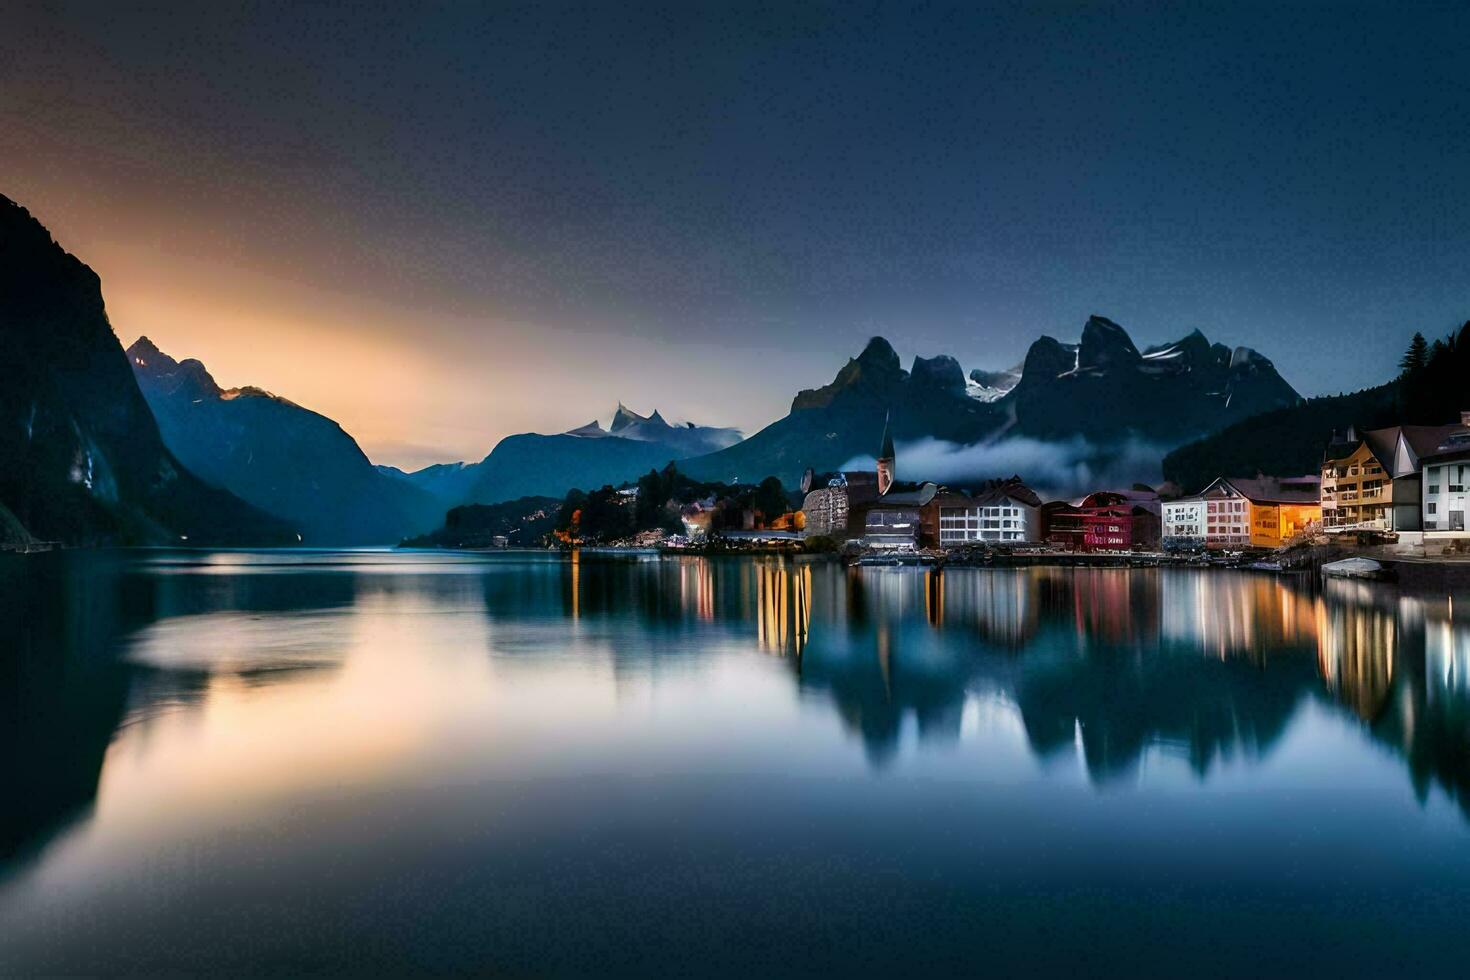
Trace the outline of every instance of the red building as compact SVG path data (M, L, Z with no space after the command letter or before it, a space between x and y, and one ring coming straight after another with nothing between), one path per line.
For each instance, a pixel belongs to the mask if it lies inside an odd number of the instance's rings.
M1056 500L1043 506L1042 516L1044 537L1049 544L1070 552L1158 550L1161 540L1161 506L1156 492L1141 490L1099 491L1086 496L1078 505Z
M1129 491L1099 491L1088 496L1082 503L1084 531L1084 549L1091 551L1157 550L1161 543L1161 505L1157 494L1151 491L1133 490Z
M1040 510L1041 533L1043 541L1055 548L1068 551L1080 551L1087 550L1084 545L1084 533L1083 512L1080 507L1066 501L1057 500L1044 503Z

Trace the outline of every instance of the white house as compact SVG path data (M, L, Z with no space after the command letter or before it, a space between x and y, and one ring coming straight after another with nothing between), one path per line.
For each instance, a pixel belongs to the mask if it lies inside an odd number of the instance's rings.
M1162 507L1162 543L1167 550L1204 547L1207 513L1207 503L1203 498L1195 497L1163 502Z
M1040 501L1036 494L1023 484L1013 480L991 486L970 498L957 494L946 494L939 507L939 545L948 547L969 542L983 542L1020 544L1040 541Z
M1432 452L1423 455L1423 523L1425 543L1470 539L1470 532L1467 528L1467 513L1470 509L1470 445L1470 429L1452 434Z

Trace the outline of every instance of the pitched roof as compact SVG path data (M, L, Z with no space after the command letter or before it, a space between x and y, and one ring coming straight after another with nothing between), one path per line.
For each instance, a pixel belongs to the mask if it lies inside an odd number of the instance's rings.
M887 507L922 506L930 502L935 496L939 489L935 483L925 483L917 485L910 484L908 489L893 491L883 496L852 502L853 507L862 507L869 510L880 510Z
M1385 471L1392 473L1399 435L1403 427L1395 426L1382 429L1370 430L1363 434L1363 440L1367 445L1371 453Z
M1240 494L1253 502L1261 503L1314 504L1320 502L1320 486L1313 486L1300 481L1293 485L1293 481L1272 477L1261 477L1250 479L1232 477L1223 479Z
M1003 481L995 481L972 495L975 502L983 504L992 504L1008 499L1034 507L1041 507L1041 501L1038 495L1018 479L1014 478Z
M1403 426L1405 437L1414 453L1421 458L1430 456L1461 452L1470 447L1464 437L1470 437L1470 428L1459 424L1436 426Z
M1361 445L1366 445L1372 455L1387 472L1394 472L1398 441L1401 434L1416 457L1422 458L1436 453L1447 440L1459 433L1470 433L1470 429L1459 424L1429 426L1421 425L1393 426L1364 432L1360 439L1337 442L1328 446L1323 461L1330 462L1348 459Z

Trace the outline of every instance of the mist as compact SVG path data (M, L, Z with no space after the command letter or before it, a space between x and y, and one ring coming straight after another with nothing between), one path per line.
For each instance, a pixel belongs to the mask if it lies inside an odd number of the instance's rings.
M926 480L960 486L974 485L988 479L1018 475L1045 499L1074 498L1095 490L1126 488L1137 482L1155 486L1162 480L1161 462L1168 448L1134 439L1108 444L1093 444L1079 436L1067 440L1049 441L1018 437L990 444L965 445L928 438L896 446L898 479L905 480ZM873 456L858 456L849 461L842 469L872 469L875 463Z

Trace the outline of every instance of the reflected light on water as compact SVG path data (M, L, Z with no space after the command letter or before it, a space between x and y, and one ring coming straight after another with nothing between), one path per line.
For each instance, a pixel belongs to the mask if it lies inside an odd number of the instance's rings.
M337 961L377 971L597 972L612 962L650 972L649 922L704 966L721 956L741 973L771 971L744 953L758 934L807 966L805 937L882 912L904 947L949 950L933 972L971 960L976 944L1017 969L1058 934L1095 936L1110 955L1144 955L1150 973L1188 963L1198 949L1230 949L1221 921L1306 965L1330 949L1361 967L1410 928L1430 931L1413 948L1436 951L1470 895L1470 632L1445 596L1207 569L849 568L823 561L687 558L631 562L593 556L183 552L136 556L65 554L1 569L0 628L12 639L0 718L15 803L0 814L0 973L251 968L257 950L289 971ZM868 926L844 934L843 969L914 966ZM1157 930L1136 910L1173 889L1186 889L1197 912ZM1347 894L1360 913L1332 914Z

